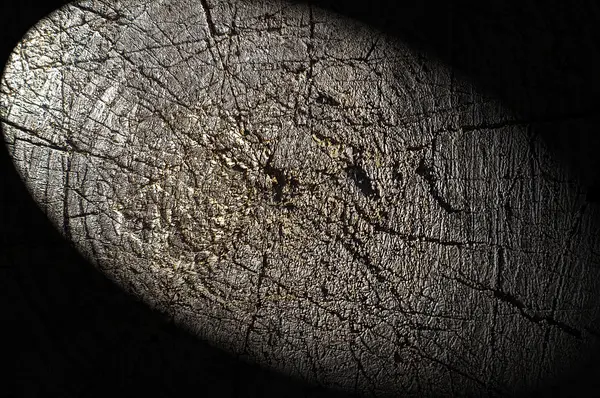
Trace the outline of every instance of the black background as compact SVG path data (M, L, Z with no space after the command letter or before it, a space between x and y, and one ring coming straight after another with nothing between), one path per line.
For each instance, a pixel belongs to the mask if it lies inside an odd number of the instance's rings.
M0 394L12 397L71 396L98 396L129 393L168 396L189 392L203 396L333 396L324 390L241 362L230 355L192 337L118 288L89 264L62 238L35 204L17 175L5 147L0 147L0 290L2 294L0 314L3 332L1 356L10 371L2 377L9 383L0 389ZM600 148L599 119L596 107L600 91L600 7L593 1L472 1L454 2L371 0L366 2L326 0L310 2L351 16L401 38L449 64L514 110L520 120L529 121L564 165L576 173L588 190L588 199L595 207L600 200L600 180L598 152ZM0 11L2 35L1 64L5 64L12 49L30 27L64 2L56 1L16 0L2 2ZM596 363L587 363L549 386L545 394L559 396L600 396L600 369Z

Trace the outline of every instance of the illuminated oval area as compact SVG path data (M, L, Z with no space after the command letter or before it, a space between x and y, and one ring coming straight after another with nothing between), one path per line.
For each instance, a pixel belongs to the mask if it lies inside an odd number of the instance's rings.
M32 195L66 237L105 274L204 339L256 363L324 385L366 395L509 395L538 388L577 363L596 344L599 243L596 214L572 177L556 163L526 124L446 67L398 41L351 20L309 6L282 2L164 0L155 2L131 1L84 1L65 6L37 24L15 48L2 78L0 104L4 137L16 167Z

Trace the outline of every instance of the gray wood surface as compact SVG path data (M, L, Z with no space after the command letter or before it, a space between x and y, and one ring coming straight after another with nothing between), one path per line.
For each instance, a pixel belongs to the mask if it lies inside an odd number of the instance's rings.
M124 1L120 2L86 1L69 4L40 21L19 41L7 64L0 87L0 116L9 156L32 198L62 235L94 266L133 296L172 319L189 333L236 357L312 384L362 395L443 395L510 396L544 387L589 358L597 346L599 270L598 209L588 196L594 175L584 172L592 157L580 148L570 148L566 161L555 150L565 143L543 129L583 129L586 104L562 114L547 115L530 105L510 103L510 88L497 94L470 79L468 71L380 28L307 4L282 2L169 0L161 2ZM76 364L91 362L84 349L69 349L58 328L38 340L52 339L53 351L67 350ZM44 310L32 303L32 324L44 326ZM116 334L99 332L98 339L120 340ZM44 301L41 291L34 302Z

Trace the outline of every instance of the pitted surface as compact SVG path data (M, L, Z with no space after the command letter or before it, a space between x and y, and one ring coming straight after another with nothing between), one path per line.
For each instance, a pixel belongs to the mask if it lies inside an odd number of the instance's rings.
M258 363L322 384L366 394L508 394L538 386L568 366L593 343L598 311L593 305L598 287L598 232L594 212L575 182L553 159L524 122L437 62L395 40L358 23L315 8L281 2L155 1L82 1L60 9L33 28L16 48L2 76L0 103L3 132L13 160L34 198L63 232L101 270L153 306L169 314L203 338Z

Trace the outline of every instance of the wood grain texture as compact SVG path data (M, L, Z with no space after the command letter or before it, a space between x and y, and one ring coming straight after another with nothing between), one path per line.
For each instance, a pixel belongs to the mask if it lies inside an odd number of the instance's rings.
M62 233L95 265L124 288L170 316L198 336L251 361L314 383L364 395L510 395L537 388L568 369L596 344L598 273L598 214L575 175L559 163L536 132L537 123L514 113L448 66L390 35L318 8L283 2L172 2L80 2L65 6L40 22L18 44L7 65L1 85L0 107L4 134L12 160L32 196Z

